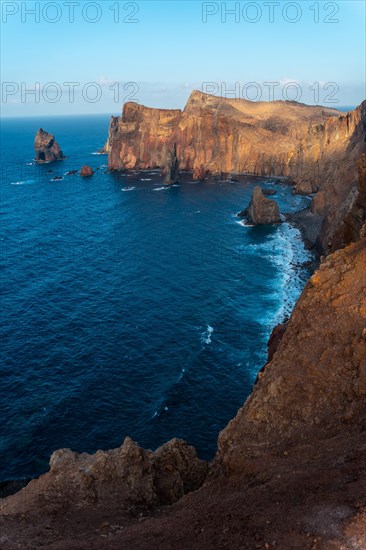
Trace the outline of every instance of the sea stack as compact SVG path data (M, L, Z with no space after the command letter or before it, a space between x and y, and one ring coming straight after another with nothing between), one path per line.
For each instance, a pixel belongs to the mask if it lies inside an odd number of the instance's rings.
M50 134L41 128L40 128L37 133L35 137L34 145L35 151L35 158L36 162L41 163L47 163L57 161L66 158L63 153L59 145L55 139L54 135Z
M248 222L255 225L268 224L276 224L281 223L281 219L278 204L274 200L266 198L263 193L261 188L258 186L254 188L251 201L247 209L246 209L238 215L247 218Z
M164 184L168 185L176 183L179 181L179 160L177 154L177 145L178 144L174 143L173 151L168 151L167 158L166 166L164 171L165 177Z
M89 177L93 176L94 172L90 166L84 165L83 165L80 171L80 176L83 177Z

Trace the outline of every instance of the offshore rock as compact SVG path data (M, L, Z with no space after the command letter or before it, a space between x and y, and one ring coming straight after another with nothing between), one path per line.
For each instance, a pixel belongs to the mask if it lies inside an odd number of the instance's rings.
M254 188L251 201L247 209L240 213L239 216L246 216L249 223L256 225L269 224L276 224L281 223L280 211L276 201L266 198L263 193L261 188L258 186Z
M93 176L94 172L90 166L85 165L83 165L80 171L80 176L83 177L89 177Z
M163 172L165 177L163 182L167 185L171 184L178 183L179 179L179 160L177 154L177 146L174 142L173 150L168 152L166 165Z
M41 128L40 128L37 133L35 137L34 145L35 151L35 159L37 163L47 163L57 161L66 158L63 153L59 145L55 139L54 135L48 133Z

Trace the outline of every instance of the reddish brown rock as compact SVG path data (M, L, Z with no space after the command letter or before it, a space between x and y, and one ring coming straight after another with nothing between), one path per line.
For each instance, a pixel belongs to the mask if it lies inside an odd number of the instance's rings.
M47 163L52 162L66 158L63 153L59 145L55 140L55 136L49 133L40 128L37 133L35 137L34 145L35 151L35 159L37 163Z
M245 466L252 445L262 449L280 444L298 444L338 435L343 437L346 431L356 430L363 426L366 419L364 404L366 392L366 343L364 335L366 323L366 296L365 287L366 239L352 245L329 256L310 280L296 306L277 349L259 382L241 410L219 437L219 460L229 469L238 471Z
M278 205L274 200L266 198L263 193L261 188L258 186L254 188L251 201L247 209L246 209L238 215L241 217L246 217L249 223L256 225L269 224L276 224L281 223L281 219Z
M193 175L193 180L196 181L204 181L206 177L206 172L205 168L203 164L202 164L198 167L194 168Z
M119 450L79 455L68 450L58 451L51 458L50 471L18 493L0 501L0 540L2 549L47 547L53 548L89 550L131 548L192 549L209 550L216 548L298 548L312 550L365 548L366 440L365 436L366 414L366 302L365 285L366 239L327 257L309 282L284 330L278 329L274 334L276 350L255 389L237 415L220 434L218 454L206 478L206 464L197 459L194 450L182 442L174 440L153 453L142 449L128 438Z
M151 508L166 504L171 504L181 498L187 492L196 490L202 485L207 473L207 463L197 458L195 450L186 443L176 439L172 440L153 452L141 448L129 438L126 438L122 446L111 451L99 451L92 455L84 453L80 455L68 449L57 450L50 458L50 471L39 478L31 481L25 488L14 496L0 502L0 516L15 513L31 514L41 507L46 515L65 509L72 510L112 507L117 502L126 508L133 505Z
M80 176L83 177L89 177L93 175L94 173L94 172L90 166L85 165L81 168L80 172Z
M314 229L308 232L320 253L328 252L350 243L348 227L342 224L346 216L357 217L358 177L356 163L366 151L365 133L366 123L366 101L350 113L345 114L333 109L285 101L255 102L239 99L225 99L195 91L191 95L184 110L151 109L135 103L124 104L122 117L112 117L108 139L109 169L163 168L169 151L176 142L178 146L181 170L201 170L201 165L212 174L237 172L268 176L285 176L295 183L297 192L306 194L324 191L324 209L308 216L307 224L314 224Z

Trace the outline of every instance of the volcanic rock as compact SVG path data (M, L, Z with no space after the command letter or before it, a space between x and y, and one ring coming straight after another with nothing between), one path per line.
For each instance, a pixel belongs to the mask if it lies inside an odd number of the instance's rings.
M358 217L356 201L359 193L356 163L366 151L366 100L354 110L346 114L337 110L320 106L310 106L290 101L253 102L242 99L223 98L193 91L183 111L179 110L153 109L132 102L124 103L122 117L112 117L107 141L108 161L110 170L129 169L152 169L165 167L168 152L176 142L181 170L194 170L202 165L206 171L213 175L223 173L242 173L274 177L285 177L294 183L296 192L304 194L316 193L321 189L325 195L323 209L309 214L307 224L314 222L314 229L307 232L315 237L313 243L321 254L334 250L351 242L348 224L342 224L345 218Z
M88 177L93 176L94 172L90 166L85 165L81 168L80 172L80 176L83 177Z
M84 453L80 455L68 449L62 449L53 453L50 459L50 471L37 479L33 480L19 493L17 500L8 499L0 503L0 514L8 514L17 509L21 513L30 513L41 506L47 515L66 508L78 510L96 507L113 507L115 502L127 508L132 505L150 508L173 503L182 497L185 493L198 489L202 484L207 474L207 463L197 458L194 448L181 440L173 439L155 451L144 450L127 437L121 447L107 452L99 451L92 455Z
M252 198L248 208L239 214L240 217L246 216L249 223L256 225L281 223L281 219L278 204L273 200L265 197L260 187L256 186L253 191Z
M193 180L196 181L204 181L204 180L206 176L206 172L205 168L203 164L202 163L199 167L195 167L193 173Z
M177 154L177 146L174 142L173 151L169 150L167 154L167 158L166 165L163 172L165 177L164 182L167 185L177 183L179 180L179 160Z
M35 151L35 158L36 162L41 163L51 162L64 159L65 157L59 145L55 140L54 136L45 131L41 127L38 131L35 137L34 145Z

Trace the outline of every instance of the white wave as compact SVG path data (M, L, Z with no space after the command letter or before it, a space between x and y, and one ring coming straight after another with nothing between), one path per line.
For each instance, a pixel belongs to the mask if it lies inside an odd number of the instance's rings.
M154 188L153 191L160 191L169 189L169 186L166 186L162 187Z
M152 178L141 178L141 181L152 181Z
M207 325L207 330L202 333L201 339L202 343L206 344L210 344L212 340L211 341L211 336L214 330L210 325Z
M131 187L126 187L121 189L121 190L126 192L128 191L132 191L136 189L137 188L133 186Z
M239 220L241 221L236 221L234 222L242 226L243 227L256 227L252 224L249 224L248 222L244 220Z

